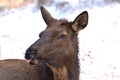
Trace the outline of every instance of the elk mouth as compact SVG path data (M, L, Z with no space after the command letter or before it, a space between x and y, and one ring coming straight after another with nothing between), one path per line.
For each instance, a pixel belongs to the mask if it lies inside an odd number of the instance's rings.
M33 57L31 58L26 58L27 62L32 65L33 65L42 64L40 63L46 64L46 59L41 57L37 58Z
M27 51L26 49L25 58L29 64L34 65L41 63L46 63L46 59L41 56L37 57L37 50L28 49Z

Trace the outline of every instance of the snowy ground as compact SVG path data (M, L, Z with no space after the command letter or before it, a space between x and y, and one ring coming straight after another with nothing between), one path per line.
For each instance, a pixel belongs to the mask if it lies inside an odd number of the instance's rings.
M81 69L81 80L120 80L120 62L119 64L120 57L119 59L120 53L120 13L119 8L120 10L120 4L112 4L103 7L99 7L95 6L91 9L86 8L86 9L83 10L87 10L89 13L89 22L88 26L84 30L80 32L79 38L80 42L80 49ZM0 57L1 59L14 58L24 59L24 53L27 48L36 40L38 39L38 33L45 29L46 26L41 16L41 13L39 12L31 13L29 8L28 11L24 10L20 12L18 11L14 11L16 12L3 17L0 17ZM78 9L73 12L67 13L67 15L65 14L60 15L62 16L57 15L57 11L53 16L58 18L63 17L67 18L69 20L73 20L79 13L83 11Z
M118 4L114 5L110 5L103 8L94 7L93 9L89 11L90 16L89 20L89 24L85 30L83 30L80 36L81 42L80 40L81 52L81 67L82 71L81 78L83 80L116 80L120 80L120 66L119 62L120 58L120 35L120 12L117 11L120 9L120 5L116 5Z

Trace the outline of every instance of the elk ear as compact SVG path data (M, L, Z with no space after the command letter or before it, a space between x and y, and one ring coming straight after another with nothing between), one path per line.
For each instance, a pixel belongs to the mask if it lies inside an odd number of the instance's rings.
M46 24L49 25L51 21L52 22L54 20L55 20L46 9L42 6L40 7L42 16Z
M83 12L76 17L72 24L72 28L74 32L75 31L77 33L81 30L85 28L87 26L88 22L88 13L89 12L85 11Z

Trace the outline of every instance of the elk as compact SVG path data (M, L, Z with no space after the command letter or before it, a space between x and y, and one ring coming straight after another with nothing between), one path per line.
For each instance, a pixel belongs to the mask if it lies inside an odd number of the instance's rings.
M79 63L78 54L79 50L78 41L77 35L78 37L78 32L86 27L88 23L88 12L86 11L83 12L76 17L75 20L70 22L64 19L56 20L58 19L53 18L50 14L45 8L41 6L40 8L41 10L42 16L44 20L47 25L47 28L39 34L39 36L40 38L27 49L25 53L25 59L27 59L27 60L13 59L0 60L0 80L79 80L79 68L80 70ZM27 61L28 60L29 60L29 62Z
M51 70L49 70L53 77L53 80L79 80L79 63L78 54L79 50L78 43L78 38L77 38L79 31L83 29L87 26L88 22L88 15L87 11L85 11L80 14L76 17L74 21L70 22L66 21L68 20L62 19L58 20L52 17L48 11L43 7L41 7L41 10L42 16L44 20L47 25L46 29L39 34L39 36L40 38L35 42L26 50L25 57L28 61L29 60L31 61L29 63L32 65L45 64L44 67L47 67ZM49 78L51 76L45 76Z

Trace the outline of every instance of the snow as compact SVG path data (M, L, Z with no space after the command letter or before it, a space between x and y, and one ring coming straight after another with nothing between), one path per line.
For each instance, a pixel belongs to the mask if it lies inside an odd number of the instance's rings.
M51 14L55 17L59 17L57 18L64 17L71 21L72 20L81 12L85 10L87 10L89 14L89 23L87 27L83 30L81 31L79 35L80 57L81 74L80 79L83 80L120 80L120 66L119 62L120 58L119 59L120 53L120 35L119 37L120 31L120 13L119 8L120 10L120 4L112 4L102 7L95 6L91 9L87 8L82 9L77 9L73 12L65 14L64 13L62 14L61 15L56 12L55 14ZM14 13L10 13L10 14L3 17L0 17L0 59L16 58L23 59L24 59L24 54L26 49L35 41L39 38L38 36L41 31L45 29L46 26L41 16L41 15L40 11L39 11L32 13L30 12L30 8L29 10L17 11ZM54 12L55 11L50 11L50 13Z
M24 55L25 51L34 41L38 39L38 35L40 31L41 32L45 27L44 21L42 19L40 11L35 13L32 13L30 9L26 9L28 10L16 11L14 12L16 13L10 13L9 15L2 17L0 17L0 43L1 49L0 51L1 55L1 59L13 58L17 58L24 59Z
M106 6L103 8L95 7L91 10L89 12L90 17L89 18L89 23L86 29L81 32L80 37L79 35L81 42L80 40L81 55L80 53L81 63L81 68L82 72L81 76L81 80L115 80L119 80L120 78L120 72L119 74L120 69L120 65L118 61L120 60L119 55L120 57L120 36L119 38L120 30L120 26L119 28L120 22L120 12L117 11L120 9L120 5L118 4L113 5Z

